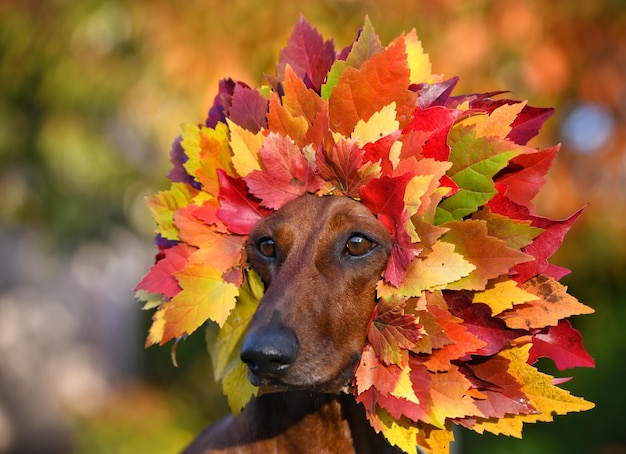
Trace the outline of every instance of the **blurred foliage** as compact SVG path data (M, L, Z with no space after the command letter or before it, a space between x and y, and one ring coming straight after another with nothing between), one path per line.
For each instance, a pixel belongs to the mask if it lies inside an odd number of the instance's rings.
M626 393L622 384L626 371L625 241L626 195L626 2L619 0L543 2L539 0L388 0L252 1L189 0L181 4L164 0L106 1L34 0L0 1L0 228L39 230L59 253L68 253L94 237L105 241L118 226L140 233L149 243L153 226L142 196L164 187L169 147L183 121L201 121L215 94L218 80L228 76L256 85L263 83L262 73L273 73L273 64L300 12L339 48L352 39L367 13L384 43L415 26L437 73L460 76L459 92L511 90L515 98L529 99L532 105L557 107L558 113L535 143L539 147L563 140L564 148L537 203L542 214L564 217L588 202L590 206L553 261L574 270L564 281L574 295L597 310L597 314L575 320L597 365L595 370L574 370L575 379L563 386L597 403L596 410L525 428L524 441L462 434L462 452L573 452L626 453L626 438L621 417L626 410ZM143 359L143 373L131 387L124 386L99 412L74 417L78 452L174 452L186 443L202 426L225 411L224 401L213 385L201 335L178 346L180 369L171 367L168 348L148 350ZM561 127L582 102L602 106L610 115L612 129L600 148L582 152Z

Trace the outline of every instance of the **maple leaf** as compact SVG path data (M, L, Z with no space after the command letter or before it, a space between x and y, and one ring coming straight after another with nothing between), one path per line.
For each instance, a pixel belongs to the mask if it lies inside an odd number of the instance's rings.
M249 194L248 189L243 179L235 179L229 176L224 172L220 170L218 174L220 185L220 189L218 199L220 203L220 207L216 214L219 219L227 225L229 230L233 233L247 235L257 223L261 219L271 213L272 211L260 206L260 201Z
M472 215L472 219L482 220L487 222L487 234L504 241L510 249L522 249L529 245L536 237L545 230L531 225L532 220L517 220L492 212L487 205Z
M358 68L373 56L378 53L382 52L384 49L370 19L366 16L364 21L364 25L360 30L357 38L350 48L349 52L345 59L346 64L354 68Z
M514 305L526 303L531 301L538 300L537 296L520 288L517 282L506 277L502 277L489 281L485 290L474 294L472 301L474 303L483 303L489 306L491 310L491 315L494 316L508 309L511 309Z
M270 96L268 118L269 130L274 134L278 134L284 137L290 138L297 146L301 147L305 146L305 138L307 135L309 127L309 122L306 117L293 113L283 105L278 94L272 92Z
M230 133L230 144L233 154L232 163L238 175L244 177L254 170L261 170L261 166L259 161L258 152L262 145L265 138L262 132L255 134L243 128L229 120L227 120Z
M413 108L416 94L408 90L410 73L406 60L406 51L404 40L400 40L374 55L362 64L360 68L347 67L338 79L329 97L330 129L349 137L360 120L367 121L375 112L380 111L383 107L395 102L397 111L397 119L402 127L409 121Z
M568 273L568 270L562 269L563 271L555 272L548 260L561 245L565 236L582 212L582 209L562 221L554 221L543 218L533 217L533 225L537 226L545 230L535 238L531 244L524 248L524 252L534 257L534 260L517 265L513 270L517 273L516 280L522 282L531 277L540 274L548 274L556 279L560 279L563 275Z
M271 133L266 138L259 154L265 171L253 171L244 179L251 193L261 200L261 204L270 209L278 209L286 203L308 192L315 192L321 187L324 181L316 174L314 165L294 143L290 138Z
M161 306L165 309L164 317L165 325L161 345L172 339L191 334L208 319L215 321L222 327L235 303L235 298L238 293L237 285L224 281L222 277L222 271L208 266L193 263L188 265L183 269L175 274L182 290L173 298Z
M478 416L485 419L496 418L502 418L506 415L521 414L528 414L534 412L535 408L531 405L520 384L514 376L509 373L511 361L501 355L496 354L483 361L473 364L466 364L460 370L472 384L474 388L480 391L482 398L473 401L479 412ZM473 429L471 421L468 427Z
M409 216L424 214L431 204L433 195L439 187L439 182L451 165L451 163L447 162L437 161L431 158L426 158L416 161L411 167L415 174L408 184L405 192L404 201L408 211Z
M523 304L517 305L512 309L503 312L497 316L504 320L507 326L514 329L525 329L542 328L546 326L556 326L560 320L574 315L594 313L593 309L579 302L572 296L567 293L567 288L552 278L540 275L520 285L523 290L537 296L537 299Z
M201 183L203 190L213 195L217 194L219 187L217 183L217 169L223 170L230 174L234 174L231 163L232 153L229 144L227 124L220 123L213 129L190 124L182 124L182 144L189 159L183 164L188 173L193 176L195 180Z
M512 159L505 173L496 179L496 183L506 186L505 191L500 191L505 197L518 204L533 210L531 201L538 193L545 183L545 175L551 166L552 162L559 150L560 146L556 146L533 153L521 155Z
M488 235L486 222L481 220L468 220L460 222L450 222L443 225L450 229L441 237L441 241L447 242L455 245L455 252L461 255L465 260L474 265L474 270L466 277L448 285L447 289L462 290L484 290L489 280L508 273L512 268L521 263L532 260L532 257L516 249L509 248L504 241Z
M406 313L403 300L393 300L387 301L383 299L378 302L373 315L374 319L368 330L367 338L378 357L386 365L395 364L401 367L408 366L408 351L416 349L416 343L422 336L424 331L417 321L416 314Z
M152 266L148 272L135 287L133 291L143 290L153 294L160 294L167 298L171 298L180 292L181 289L174 275L183 268L189 258L196 249L184 244L180 244L165 250L163 257Z
M304 17L300 16L298 23L294 28L290 36L286 47L281 51L276 69L276 76L279 82L285 80L285 69L288 64L300 78L304 81L307 87L319 92L329 70L335 58L334 44L332 40L324 41L320 33L308 23Z
M388 135L397 131L399 126L396 116L396 109L395 102L385 106L379 111L372 114L367 121L359 120L355 126L351 136L352 138L357 139L359 146L362 147L368 143L373 143Z
M375 164L362 164L363 158L365 151L359 147L356 139L341 139L332 147L331 151L327 153L323 148L318 148L316 161L318 172L322 179L333 182L339 190L350 197L357 197L360 193L361 187L372 179L378 176L380 167Z
M492 136L500 138L505 138L511 132L513 123L526 104L526 101L518 103L513 103L509 104L505 103L490 111L483 114L477 112L463 120L460 124L466 126L473 125L476 132L477 137L487 137Z
M594 404L578 397L573 396L567 391L553 385L551 376L541 373L535 368L528 364L528 353L531 345L527 344L522 346L506 349L499 354L510 360L511 364L509 371L522 386L522 390L529 400L531 405L538 411L531 414L518 416L522 422L552 422L554 415L563 415L570 412L586 411L594 407Z
M444 330L446 334L452 341L438 349L434 350L428 357L423 359L423 364L431 371L448 371L452 366L451 361L458 360L478 351L487 345L486 343L478 338L467 329L460 318L453 316L444 306L436 304L429 304L428 309L436 318L437 322Z
M152 323L149 329L147 339L146 337L145 346L146 348L152 345L158 344L162 344L162 341L166 322L164 316L166 309L162 303L158 310L153 314L152 319Z
M433 245L430 253L424 257L420 257L412 261L408 268L405 276L399 288L399 294L406 296L418 296L425 290L431 291L445 288L451 284L470 274L477 267L464 259L463 256L455 252L455 245L446 242L438 241Z
M497 193L493 179L497 172L506 166L509 160L520 153L514 144L492 137L477 137L475 130L464 127L457 127L452 129L450 139L453 144L450 156L450 160L453 164L447 175L459 186L458 192L445 199L438 207L435 220L438 225L454 219L459 220L475 211L494 197Z
M474 401L467 393L471 385L470 381L459 371L458 367L452 365L446 372L442 373L432 374L432 384L428 389L433 401L432 409L429 413L434 422L433 425L441 429L445 427L446 420L464 417L471 415L481 414Z
M303 80L299 78L289 65L285 69L285 80L283 84L284 95L282 97L282 105L295 117L302 117L306 119L309 126L312 125L318 113L322 110L322 106L326 104L316 92L306 86Z
M182 136L179 135L172 144L170 152L170 162L173 166L166 176L174 183L184 183L198 189L199 185L191 175L189 175L184 167L184 164L188 158L182 145Z
M448 135L455 122L461 117L466 114L462 111L439 106L435 106L424 109L417 108L413 113L412 119L405 129L405 132L416 131L427 133L420 153L424 158L433 158L440 161L448 161L450 154L450 148L448 144Z
M524 145L531 139L537 135L542 125L554 112L554 108L539 108L528 106L524 101L523 107L516 117L511 125L511 129L506 138L517 144ZM504 105L523 104L520 101L507 99L495 100L488 97L480 97L470 103L471 109L483 109L490 112Z
M268 101L259 91L243 85L236 85L233 92L230 107L228 110L228 118L233 122L255 134L267 127L267 120L266 116L268 109Z
M387 229L394 239L392 250L384 275L385 280L396 286L400 284L410 263L420 250L413 245L406 227L409 221L407 212L404 206L404 197L406 186L412 177L411 173L394 177L384 176L371 180L360 189L361 202L368 208Z
M558 370L562 371L569 368L578 367L595 367L595 362L586 351L583 345L581 334L573 328L568 320L560 320L558 325L545 328L532 336L532 347L529 352L528 364L533 364L541 357L547 357L553 360Z
M486 345L472 353L473 355L488 356L495 354L507 346L513 340L528 334L526 331L509 329L501 319L493 318L489 306L479 303L472 302L471 296L466 292L446 292L445 297L451 314L462 319L464 328L482 342Z
M382 433L390 444L398 447L404 452L408 454L418 454L418 449L417 436L420 430L412 424L405 418L398 419L391 416L388 412L381 408L376 408L376 410L367 414L368 419L375 430ZM443 454L448 450L440 452Z
M169 190L160 192L156 194L146 197L145 201L148 206L157 225L156 232L164 238L172 240L179 240L178 234L178 230L174 223L174 213L180 208L188 205L197 195L199 191L192 187L184 183L174 182Z

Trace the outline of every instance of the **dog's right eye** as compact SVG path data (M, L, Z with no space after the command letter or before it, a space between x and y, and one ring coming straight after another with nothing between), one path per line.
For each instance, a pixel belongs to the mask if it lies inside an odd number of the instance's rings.
M276 246L274 241L270 238L261 238L257 243L257 249L261 255L267 258L276 258Z

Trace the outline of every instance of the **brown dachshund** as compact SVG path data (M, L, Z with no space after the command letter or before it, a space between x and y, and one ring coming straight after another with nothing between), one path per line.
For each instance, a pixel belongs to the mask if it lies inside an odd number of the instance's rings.
M305 194L259 222L250 235L246 247L249 265L262 277L266 290L251 323L241 351L241 359L248 365L250 382L260 387L259 397L251 401L238 417L230 416L210 426L188 446L184 453L375 453L396 452L381 435L374 432L366 418L364 410L347 391L366 341L366 332L376 301L376 285L386 265L392 246L392 239L384 227L365 206L347 197L318 197Z

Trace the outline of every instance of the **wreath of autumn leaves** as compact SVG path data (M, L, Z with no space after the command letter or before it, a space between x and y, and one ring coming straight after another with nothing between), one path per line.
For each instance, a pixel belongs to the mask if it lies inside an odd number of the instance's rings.
M350 197L366 205L396 240L378 289L378 300L367 335L368 342L354 376L352 392L364 406L372 427L406 452L416 453L416 444L431 452L447 452L454 423L476 431L521 437L522 423L553 420L553 415L590 409L594 405L556 386L564 381L541 373L533 366L539 357L550 357L559 369L595 366L567 317L594 312L571 296L558 280L569 271L547 262L581 212L561 221L538 216L532 204L559 146L540 150L526 145L553 111L491 93L451 96L457 80L431 75L431 67L414 30L383 47L368 18L355 41L339 52L301 17L279 58L275 76L267 76L270 85L256 89L230 79L223 81L204 125L186 124L172 148L171 188L146 199L157 224L158 259L135 289L145 308L156 308L146 346L185 338L208 320L207 339L216 375L236 414L255 393L238 353L246 328L264 291L257 273L246 268L242 245L256 222L302 194Z

